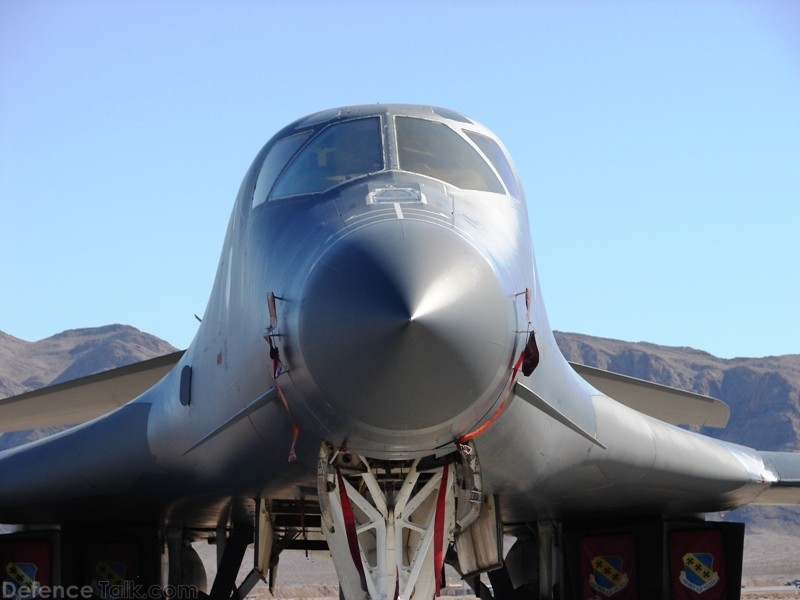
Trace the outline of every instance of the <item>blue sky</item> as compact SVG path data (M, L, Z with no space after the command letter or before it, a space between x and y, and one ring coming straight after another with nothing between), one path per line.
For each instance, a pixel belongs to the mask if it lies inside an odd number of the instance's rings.
M700 348L722 357L800 354L800 3L791 1L668 1L426 2L86 1L0 0L0 330L31 342L70 328L125 322L184 348L191 340L209 293L226 224L239 183L257 150L282 126L305 114L340 105L377 102L433 104L462 111L494 129L512 153L525 186L540 276L551 323L555 329L628 340Z

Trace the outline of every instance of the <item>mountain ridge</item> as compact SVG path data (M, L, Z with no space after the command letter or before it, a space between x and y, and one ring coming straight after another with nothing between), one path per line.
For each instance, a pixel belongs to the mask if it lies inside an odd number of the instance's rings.
M99 372L123 366L172 352L177 350L165 341L127 325L115 324L97 327L67 330L35 342L25 341L0 331L0 399ZM0 434L0 450L36 440L54 433L63 428L45 428L31 431L13 432Z
M0 331L0 398L10 396L144 360L175 351L174 347L155 336L143 332L129 325L114 324L97 327L67 330L34 342L29 342Z
M731 409L731 418L725 430L706 428L700 430L703 434L765 450L800 451L800 354L782 355L769 357L721 359L703 351L690 348L661 346L645 342L627 342L572 333L555 332L556 339L562 352L568 360L642 379L718 398L728 403Z

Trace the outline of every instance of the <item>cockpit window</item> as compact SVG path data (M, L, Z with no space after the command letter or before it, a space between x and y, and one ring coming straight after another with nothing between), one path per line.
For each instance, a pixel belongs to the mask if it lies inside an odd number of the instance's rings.
M324 129L305 146L292 161L277 181L270 195L270 199L322 192L351 179L384 169L379 117L372 117L336 123Z
M253 197L252 207L255 208L264 202L279 175L291 157L308 138L313 131L307 130L281 139L275 142L265 157L257 180Z
M495 140L490 137L475 132L464 130L466 134L490 160L501 177L507 188L512 196L519 199L519 192L515 176L513 170L504 153Z
M505 194L505 190L499 180L483 157L462 137L443 123L408 117L396 117L396 128L400 169L442 180L459 188Z

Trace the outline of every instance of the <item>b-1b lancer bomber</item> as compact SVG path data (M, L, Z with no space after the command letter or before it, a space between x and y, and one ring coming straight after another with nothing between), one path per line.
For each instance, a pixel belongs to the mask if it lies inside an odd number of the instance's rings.
M11 431L50 425L77 425L54 436L0 453L0 523L20 525L0 540L4 592L83 590L102 598L142 597L142 590L194 590L215 600L244 597L261 578L273 585L282 551L330 549L344 599L430 599L442 593L444 565L449 563L482 599L739 598L743 525L704 521L699 515L755 503L800 503L800 455L760 451L700 435L677 425L726 426L728 407L718 400L568 363L560 353L550 328L534 264L523 189L506 148L486 127L452 110L411 105L368 105L323 111L290 123L268 142L245 175L230 219L210 300L192 344L180 353L0 401L0 430ZM191 542L215 542L219 568L211 582ZM255 547L248 577L237 575L249 544Z

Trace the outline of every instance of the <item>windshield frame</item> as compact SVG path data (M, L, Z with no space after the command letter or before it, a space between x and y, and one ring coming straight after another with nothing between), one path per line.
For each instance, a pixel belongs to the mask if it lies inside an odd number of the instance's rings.
M339 186L387 169L387 161L383 131L383 120L381 115L369 115L361 117L338 120L328 123L316 130L294 153L289 159L274 182L267 197L269 202L305 196L312 196L325 193ZM300 163L314 158L311 154L318 146L327 140L326 136L331 136L335 133L343 134L338 141L348 144L355 142L374 144L366 153L354 148L346 148L347 154L335 148L320 147L316 157L316 168L310 170ZM360 132L365 136L360 139L354 139L351 132L335 130L361 123L366 124L370 122L374 124L372 131ZM326 163L328 155L335 158L336 163L329 167ZM342 172L346 166L355 169L350 173ZM343 179L332 182L333 177ZM288 189L281 188L288 185Z
M435 179L462 190L509 195L504 182L493 163L482 151L462 130L453 128L443 121L404 115L394 115L394 134L398 168L403 171ZM446 131L445 135L438 134Z

